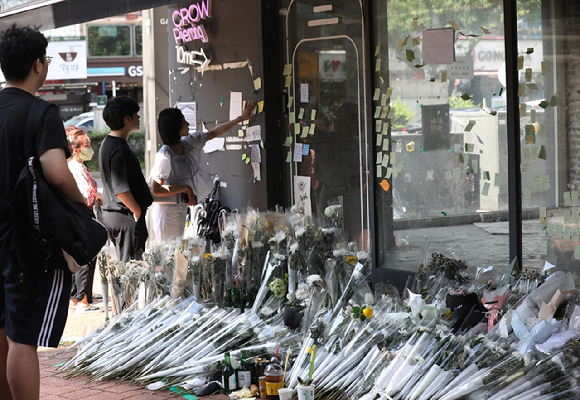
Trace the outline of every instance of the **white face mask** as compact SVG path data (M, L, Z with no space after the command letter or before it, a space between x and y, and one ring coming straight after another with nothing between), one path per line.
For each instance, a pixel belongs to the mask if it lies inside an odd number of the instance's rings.
M84 149L81 149L79 154L79 158L84 161L88 161L91 160L94 153L93 149L91 148L87 148L89 149L82 148Z

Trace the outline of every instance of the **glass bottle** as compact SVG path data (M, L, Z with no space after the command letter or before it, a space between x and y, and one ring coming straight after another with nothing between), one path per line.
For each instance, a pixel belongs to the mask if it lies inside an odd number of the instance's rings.
M241 360L240 365L236 372L236 381L238 389L242 389L244 386L249 389L252 383L251 378L251 373L248 367L246 359L246 354L243 349L241 352Z
M236 389L236 377L235 372L231 364L230 352L225 352L225 363L224 367L222 371L222 385L226 393L230 392Z

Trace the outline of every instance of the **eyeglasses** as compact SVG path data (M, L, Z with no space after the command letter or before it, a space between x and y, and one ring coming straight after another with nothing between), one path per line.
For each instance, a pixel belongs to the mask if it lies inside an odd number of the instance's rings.
M50 65L52 61L53 57L51 56L45 56L45 58L48 66L49 65Z

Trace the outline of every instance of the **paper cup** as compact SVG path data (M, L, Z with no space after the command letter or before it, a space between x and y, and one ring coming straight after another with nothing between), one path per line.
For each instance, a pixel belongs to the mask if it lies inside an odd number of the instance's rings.
M298 399L301 400L313 400L314 398L314 386L308 386L298 385L297 387Z
M279 400L291 400L292 398L293 393L293 389L287 388L282 388L278 390L279 398Z

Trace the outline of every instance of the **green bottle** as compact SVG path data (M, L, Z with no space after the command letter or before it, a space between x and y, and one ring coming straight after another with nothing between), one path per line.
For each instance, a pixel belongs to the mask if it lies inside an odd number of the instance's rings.
M231 363L230 353L226 351L225 356L225 365L222 372L222 385L226 393L236 390L236 375Z
M238 389L242 389L244 386L249 389L252 383L251 380L251 373L248 367L246 359L246 353L242 349L241 354L241 360L239 368L236 371L236 381Z

